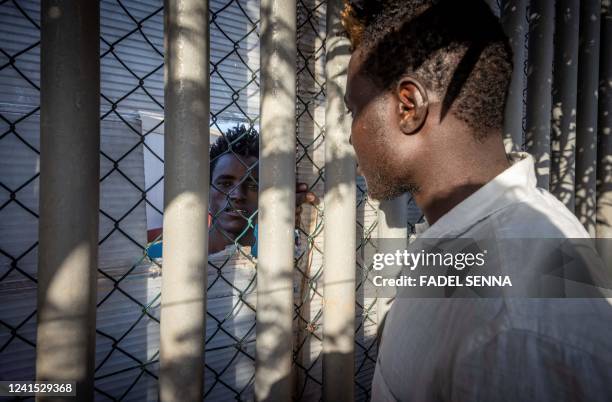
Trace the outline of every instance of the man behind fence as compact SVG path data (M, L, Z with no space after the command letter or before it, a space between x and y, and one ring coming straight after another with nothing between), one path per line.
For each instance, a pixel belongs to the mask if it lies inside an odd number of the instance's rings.
M238 125L227 130L224 136L218 138L212 145L210 151L210 205L209 254L220 252L229 246L236 245L251 246L251 252L256 256L257 217L258 203L258 171L259 149L259 133L253 128L248 128L243 125ZM296 183L296 227L299 226L300 217L303 203L315 204L319 201L316 195L308 190L308 186L304 183Z
M523 152L506 155L502 139L503 112L512 70L511 49L496 17L483 1L431 0L348 1L342 20L353 45L345 99L353 117L351 140L372 197L386 200L410 191L430 224L423 235L429 238L455 238L489 231L500 238L581 238L589 236L575 217L547 191L536 187L533 158ZM560 300L542 299L410 299L397 297L388 314L382 336L372 388L372 400L441 401L612 401L612 308L605 299ZM502 250L502 258L514 269L520 270L525 259ZM539 252L526 249L525 255Z
M209 237L208 250L210 255L224 251L229 247L238 245L250 247L251 254L256 258L258 188L259 133L253 128L248 128L243 125L237 125L226 130L226 133L211 144L210 153L210 185L209 208ZM295 216L296 228L299 227L303 203L314 205L320 201L313 192L308 191L308 185L304 183L296 183L296 209ZM147 249L148 255L152 258L159 258L162 254L161 242L156 242Z

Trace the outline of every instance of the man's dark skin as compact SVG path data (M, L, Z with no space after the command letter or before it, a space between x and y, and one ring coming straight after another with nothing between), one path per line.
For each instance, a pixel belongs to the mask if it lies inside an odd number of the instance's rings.
M219 252L236 240L242 245L253 245L255 241L253 230L247 230L248 219L252 218L253 227L257 221L255 214L258 208L258 179L257 158L228 153L219 158L213 170L210 193L209 208L215 223L211 228L209 234L209 254ZM298 183L296 191L296 227L299 223L299 217L302 211L301 205L306 202L312 204L318 201L314 193L308 191L308 186L303 183Z
M358 49L352 53L349 65L345 102L353 117L350 140L356 152L360 169L367 181L369 194L375 199L392 199L407 191L411 191L417 204L424 214L429 224L433 223L509 166L502 139L501 132L490 132L481 140L477 140L472 129L468 125L456 118L451 111L441 120L441 99L434 92L427 90L425 83L410 75L404 75L393 90L381 90L361 69L366 56L363 51Z

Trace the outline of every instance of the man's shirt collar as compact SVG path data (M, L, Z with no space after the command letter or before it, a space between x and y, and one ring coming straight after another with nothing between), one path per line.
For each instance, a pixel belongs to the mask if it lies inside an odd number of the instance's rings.
M516 152L508 155L511 166L483 186L445 214L434 224L430 226L426 222L415 225L416 234L420 237L433 238L458 236L480 221L513 203L525 201L529 193L535 190L537 185L533 157L526 152Z

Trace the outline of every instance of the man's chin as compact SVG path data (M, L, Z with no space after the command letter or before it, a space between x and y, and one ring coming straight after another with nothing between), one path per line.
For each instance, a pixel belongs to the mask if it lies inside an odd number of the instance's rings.
M366 182L368 194L370 198L380 201L385 201L394 199L408 192L413 193L417 191L415 186L404 184L385 184L378 180L374 181L368 181L366 177Z
M244 220L240 221L237 219L233 219L229 220L225 218L222 222L221 220L215 222L215 225L218 230L226 236L234 239L240 236L240 235L244 236L246 231L248 230L248 224L245 223Z
M373 191L368 189L368 196L372 199L379 201L385 201L394 199L402 195L403 193L392 191L385 190Z

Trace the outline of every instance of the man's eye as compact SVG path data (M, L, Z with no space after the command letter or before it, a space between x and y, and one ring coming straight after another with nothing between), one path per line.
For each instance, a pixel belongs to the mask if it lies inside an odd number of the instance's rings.
M222 182L217 182L217 187L222 188L227 188L231 186L231 183L228 181L220 181Z

